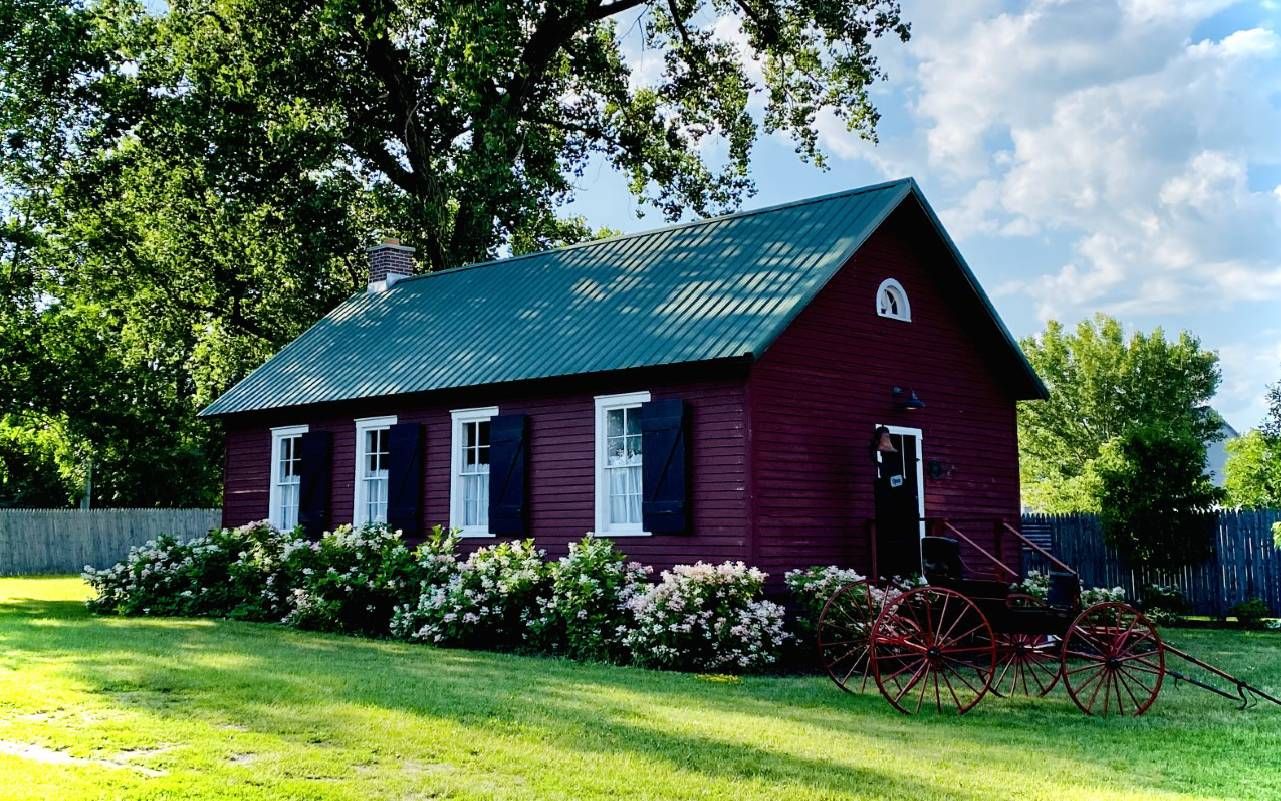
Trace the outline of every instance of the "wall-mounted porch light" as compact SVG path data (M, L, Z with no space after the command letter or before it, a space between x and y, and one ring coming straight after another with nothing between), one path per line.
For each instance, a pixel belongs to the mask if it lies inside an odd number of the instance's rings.
M910 411L925 408L925 404L918 396L914 390L904 390L902 387L896 386L892 390L892 397L898 409L905 411Z

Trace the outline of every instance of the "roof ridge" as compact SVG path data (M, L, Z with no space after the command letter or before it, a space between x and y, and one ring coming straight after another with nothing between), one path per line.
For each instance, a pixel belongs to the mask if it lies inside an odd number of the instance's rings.
M473 269L514 262L558 252L568 251L719 222L729 219L743 218L765 213L827 201L868 192L885 190L903 184L915 185L915 179L911 176L900 178L869 185L842 190L817 196L788 201L754 209L742 210L725 214L627 233L600 239L589 240L519 255L481 261L409 276L396 282L389 290L408 282L461 272Z

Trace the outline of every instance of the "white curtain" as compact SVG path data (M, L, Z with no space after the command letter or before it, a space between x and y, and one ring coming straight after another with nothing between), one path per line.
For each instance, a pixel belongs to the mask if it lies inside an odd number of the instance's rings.
M620 462L636 462L617 466L611 466L608 470L608 485L611 523L622 524L628 523L639 524L641 520L641 468L639 455L635 455L630 460L619 458Z
M471 466L466 469L478 471L462 474L463 490L463 526L486 526L488 522L489 490L489 464Z

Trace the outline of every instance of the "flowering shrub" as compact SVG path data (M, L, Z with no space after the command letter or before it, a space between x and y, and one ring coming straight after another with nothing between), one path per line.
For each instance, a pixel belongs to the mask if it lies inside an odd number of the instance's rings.
M417 598L421 591L420 562L404 543L400 533L391 531L384 524L370 524L357 529L345 524L316 541L291 551L285 566L291 577L288 610L282 619L284 623L304 629L382 634L386 632L395 608ZM434 571L438 566L433 554L429 564Z
M1145 615L1153 622L1159 625L1165 626L1177 624L1188 611L1188 604L1181 591L1176 586L1153 584L1142 587L1142 595Z
M588 535L579 542L569 544L569 553L550 566L551 593L536 599L538 606L530 622L530 636L545 650L578 659L596 661L620 661L627 655L621 639L629 619L627 603L648 588L646 578L652 569L635 562L628 562L612 541Z
M279 566L284 551L296 542L293 534L278 532L265 522L255 522L232 529L215 529L205 536L183 542L167 534L132 549L122 562L100 571L86 565L83 576L95 592L86 605L95 612L134 615L227 616L255 620L268 619L283 607L282 588L272 588L274 569L265 565Z
M766 574L741 562L712 565L700 562L692 566L678 566L662 573L661 582L627 602L635 623L623 638L635 664L662 668L707 671L758 670L775 662L786 638L783 607L759 599Z
M1012 584L1010 588L1012 592L1026 594L1041 602L1045 602L1048 596L1050 580L1049 575L1036 570L1029 570L1026 577L1020 582ZM1095 604L1114 601L1119 602L1125 602L1125 590L1120 587L1112 588L1083 588L1080 595L1081 608L1085 608Z
M415 603L403 604L396 609L391 622L391 631L394 636L434 643L482 648L514 648L530 643L528 628L541 605L538 599L549 593L551 572L541 550L536 549L532 540L506 542L475 550L446 583L425 587Z
M865 579L857 571L830 566L812 566L805 569L792 570L785 573L785 583L789 590L795 607L795 633L798 640L808 642L813 641L820 615L827 602L841 587Z
M1097 604L1107 602L1125 602L1126 598L1124 589L1120 586L1111 588L1087 588L1082 590L1080 598L1081 606L1085 608Z

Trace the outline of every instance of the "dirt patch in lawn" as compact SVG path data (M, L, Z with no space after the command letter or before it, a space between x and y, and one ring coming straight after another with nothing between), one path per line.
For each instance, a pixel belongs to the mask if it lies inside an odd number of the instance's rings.
M156 777L167 775L162 771L122 761L74 756L64 751L33 744L12 741L0 740L0 753L34 761L44 764L70 766L78 765L85 766L89 765L117 769L132 770L149 777ZM127 757L136 755L157 753L155 750L138 750L126 752L121 755Z

